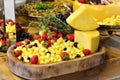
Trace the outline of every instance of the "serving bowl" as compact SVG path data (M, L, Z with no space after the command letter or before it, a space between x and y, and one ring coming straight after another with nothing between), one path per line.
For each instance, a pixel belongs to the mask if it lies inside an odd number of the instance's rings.
M49 78L54 77L55 77L66 74L73 73L79 71L81 71L89 69L101 64L104 61L105 57L106 50L105 47L100 47L100 49L96 52L87 56L71 60L58 62L54 63L41 65L39 64L32 64L23 62L17 59L17 57L15 57L13 49L14 49L15 45L11 45L13 46L10 46L7 52L7 63L8 67L12 73L14 73L16 75L26 79L36 80Z

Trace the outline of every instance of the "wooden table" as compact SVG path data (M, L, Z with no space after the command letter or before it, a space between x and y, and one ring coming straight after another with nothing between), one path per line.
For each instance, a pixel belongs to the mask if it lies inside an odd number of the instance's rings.
M112 36L114 37L110 38L104 39L103 44L104 42L104 46L106 46L107 50L106 58L103 64L100 65L94 68L80 72L78 72L70 74L60 76L51 78L49 79L45 79L48 80L120 80L120 49L119 51L120 47L120 37ZM6 59L6 53L4 53L0 52L0 64L1 62L0 67L0 80L26 80L24 79L19 77L10 72L7 66Z

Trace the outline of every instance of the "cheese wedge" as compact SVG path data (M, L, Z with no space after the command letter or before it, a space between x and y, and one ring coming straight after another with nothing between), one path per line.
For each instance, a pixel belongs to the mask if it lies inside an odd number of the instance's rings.
M73 41L80 43L82 45L84 45L82 46L86 49L90 49L92 53L96 52L98 48L99 44L99 35L100 35L99 31L96 30L92 31L79 31L75 30L75 40Z
M119 3L114 3L107 5L93 5L87 4L83 4L79 3L77 0L75 1L74 2L73 7L73 11L76 11L79 7L83 6L87 7L88 10L91 15L95 18L96 18L97 21L101 21L106 18L109 17L113 16L114 15L120 15L120 3L118 4Z
M80 30L97 30L95 29L99 27L99 26L92 15L91 17L91 14L90 14L85 6L82 6L80 7L67 18L66 20L69 25L75 29Z

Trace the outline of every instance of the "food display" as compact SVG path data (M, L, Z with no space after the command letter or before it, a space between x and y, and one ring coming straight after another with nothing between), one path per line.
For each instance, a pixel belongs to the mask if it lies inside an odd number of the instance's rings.
M78 57L82 57L91 53L91 50L88 49L83 47L83 45L79 44L77 40L77 42L74 41L74 30L69 26L65 23L63 22L59 19L55 17L47 16L49 17L42 18L39 23L33 22L32 21L32 25L34 23L39 24L40 28L40 29L39 33L34 35L32 40L28 39L28 38L23 40L25 41L20 41L16 43L16 47L14 51L16 56L20 60L24 62L28 62L33 63L35 62L31 62L31 60L33 56L37 56L36 59L37 62L34 63L39 64L44 64L58 62L64 60L74 59ZM84 51L85 50L87 51Z
M98 49L100 37L100 32L96 30L92 31L81 31L75 30L75 42L77 42L83 45L83 47L90 50L92 54L93 53L96 52Z
M66 19L67 23L72 27L78 30L94 30L98 28L99 26L93 16L90 15L92 14L90 14L85 6L82 6L78 9ZM83 20L84 20L84 21L83 22Z
M23 27L24 26L17 22L12 25L9 21L7 27L10 25L10 27L14 26L15 24L16 28L16 43L8 49L7 53L7 57L8 65L11 71L21 77L28 79L43 79L61 75L71 73L88 69L98 65L101 64L104 59L104 57L106 50L100 44L100 33L98 29L100 26L100 24L106 24L110 23L108 18L112 19L115 18L114 20L110 20L112 21L116 20L116 26L119 18L120 12L118 7L120 6L119 4L115 5L115 4L110 2L110 4L104 5L100 2L96 2L92 1L87 2L84 0L74 0L76 1L68 0L42 0L40 1L27 3L22 6L16 8L16 14L32 17L30 18L37 18L37 20L31 20L27 26ZM20 71L18 73L16 67L20 66L18 70ZM6 31L9 32L10 28ZM15 70L12 70L14 66ZM38 71L34 70L37 69ZM62 71L61 69L62 66ZM63 70L65 69L66 71Z
M51 15L47 15L42 17L39 21L32 21L29 23L29 27L34 24L39 26L39 32L35 34L29 40L29 37L26 37L21 40L16 43L16 47L14 50L15 56L20 60L24 62L26 62L34 64L46 64L68 60L74 59L78 57L82 57L95 52L97 51L99 43L99 36L100 36L98 31L96 29L99 27L97 23L87 10L87 8L83 6L84 7L80 7L80 9L70 15L69 12L64 15L60 14L55 16ZM84 31L77 31L74 29L82 30ZM84 18L84 22L83 24L82 18ZM96 44L96 46L92 43L95 42ZM90 31L92 30L96 30L97 31ZM88 22L88 24L85 23ZM34 59L35 61L35 62L33 61ZM64 17L65 16L67 17ZM86 40L83 40L84 39ZM84 42L85 41L87 42Z
M6 51L7 48L6 43L6 36L5 38L6 35L4 25L4 20L2 19L0 19L0 51Z
M103 19L103 21L98 23L101 25L116 25L117 26L118 25L119 27L120 23L120 15L115 16L114 14L113 16Z
M72 3L71 0L67 1L69 0L61 0L63 1L59 0L48 1L50 0L46 1L48 0L44 1L36 2L28 3L16 9L17 14L28 15L26 16L36 17L40 17L40 18L44 16L45 15L49 14L50 15L55 16L60 13L63 14L67 13L65 12L70 12L71 10L71 8L69 6L73 5L70 3Z
M89 12L98 22L101 21L106 18L111 17L114 15L117 16L115 15L120 15L120 7L119 9L120 5L120 4L117 4L113 2L113 3L106 5L96 5L86 4L82 4L76 0L73 6L73 11L74 11L80 7L81 5L87 7L87 8Z
M8 20L6 24L6 28L7 38L10 39L16 39L16 25L13 20Z
M15 56L19 58L18 59L25 62L29 62L33 64L46 64L51 63L58 62L66 60L74 59L77 58L82 57L91 53L89 49L86 49L86 52L85 49L82 47L84 46L82 46L76 42L69 41L65 42L66 41L62 38L58 38L56 42L44 41L41 42L41 44L38 40L32 41L30 43L28 42L30 41L26 39L25 42L17 43L16 43L18 47L15 49ZM26 41L30 44L28 44L26 45ZM20 46L19 46L20 44L24 44ZM46 48L47 47L49 48Z

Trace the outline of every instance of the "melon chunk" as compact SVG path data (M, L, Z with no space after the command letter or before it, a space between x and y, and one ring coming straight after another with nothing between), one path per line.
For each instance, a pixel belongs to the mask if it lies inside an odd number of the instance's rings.
M93 16L90 15L92 14L90 14L85 6L82 6L80 7L74 12L66 19L67 23L72 27L78 30L97 30L95 29L99 27L99 26Z
M106 18L110 17L114 15L120 15L120 3L118 4L119 3L114 3L107 5L94 5L86 4L82 4L80 3L76 0L73 4L73 11L76 11L79 7L83 6L87 7L88 10L91 15L95 18L96 18L97 21L101 21Z
M80 43L82 45L84 45L82 46L86 49L90 49L92 53L96 52L98 48L99 44L99 35L100 35L99 31L96 30L92 31L79 31L75 30L75 40L73 41Z

